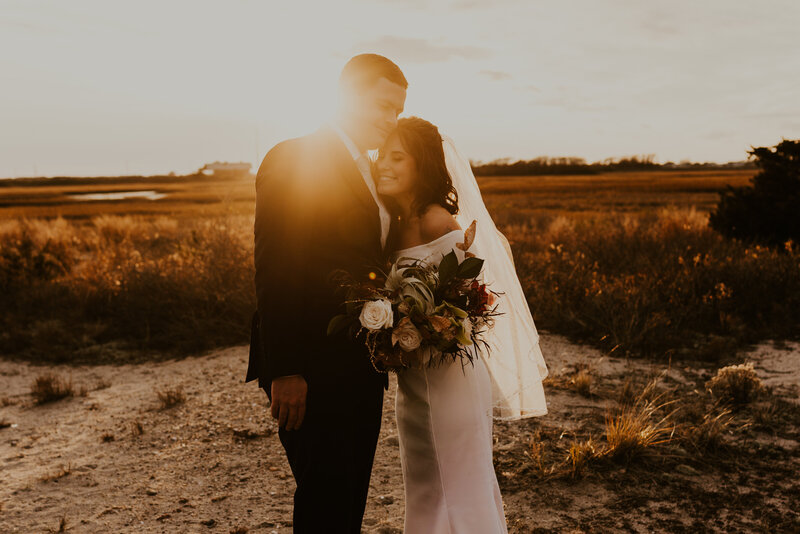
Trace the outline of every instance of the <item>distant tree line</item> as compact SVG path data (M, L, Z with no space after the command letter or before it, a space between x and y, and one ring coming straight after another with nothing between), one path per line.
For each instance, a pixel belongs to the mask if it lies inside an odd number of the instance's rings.
M606 172L707 169L753 168L754 164L750 162L733 162L724 164L712 163L696 163L685 161L678 163L669 162L661 164L654 162L655 155L642 155L622 158L608 158L599 162L587 163L585 159L574 157L550 157L544 156L529 160L512 161L508 158L495 160L487 163L471 162L473 172L479 176L513 176L557 174L562 175L587 174L595 174Z

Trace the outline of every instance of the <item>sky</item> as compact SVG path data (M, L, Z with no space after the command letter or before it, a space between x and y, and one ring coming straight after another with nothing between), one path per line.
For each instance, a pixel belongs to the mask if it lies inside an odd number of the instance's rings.
M573 156L593 160L653 153L658 161L743 161L750 146L768 146L800 136L800 3L796 0L492 0L338 0L334 1L74 0L0 0L0 177L189 173L212 161L246 161L256 165L270 147L283 139L311 132L335 115L338 72L350 56L367 51L385 55L399 64L409 82L405 116L418 115L436 124L474 161L532 159L539 156Z

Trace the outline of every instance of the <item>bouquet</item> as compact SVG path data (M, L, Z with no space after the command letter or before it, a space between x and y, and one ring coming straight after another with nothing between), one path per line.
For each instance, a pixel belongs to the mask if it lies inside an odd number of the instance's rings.
M378 372L397 371L407 368L417 368L459 358L471 362L481 346L488 349L482 337L492 325L492 318L497 315L495 302L497 295L479 280L484 261L467 252L475 237L475 221L465 232L464 242L455 245L465 252L465 259L460 263L454 250L444 256L437 265L409 258L399 258L386 273L371 272L367 280L357 280L347 273L337 272L336 281L346 292L346 313L332 318L328 327L328 336L345 331L357 339L362 339L369 351L371 362Z

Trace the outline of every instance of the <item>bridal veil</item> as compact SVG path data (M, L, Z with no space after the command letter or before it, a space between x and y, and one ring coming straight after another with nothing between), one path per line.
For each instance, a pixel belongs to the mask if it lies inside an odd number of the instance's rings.
M462 227L467 228L473 221L477 221L477 233L470 252L485 260L483 276L490 289L500 294L494 325L483 338L491 349L485 360L492 381L492 395L493 415L496 419L514 420L547 414L547 408L542 383L548 371L539 346L539 337L525 296L515 269L512 253L507 239L496 227L485 205L469 162L457 150L450 137L442 136L446 165L458 194L459 210L456 219Z

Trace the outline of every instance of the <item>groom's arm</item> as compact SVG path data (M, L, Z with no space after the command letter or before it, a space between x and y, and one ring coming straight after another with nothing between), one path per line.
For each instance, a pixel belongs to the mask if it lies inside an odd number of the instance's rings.
M305 275L311 235L310 230L311 198L302 198L305 192L297 175L297 156L291 141L277 145L267 154L258 172L256 183L256 207L254 231L255 243L254 257L255 265L255 281L261 327L260 332L262 346L267 356L267 378L272 380L276 377L305 374L306 359L304 351L297 349L302 346L304 318L309 295L308 279Z
M261 327L259 331L266 358L266 377L271 383L271 413L281 427L290 430L299 429L304 419L307 395L306 371L307 353L299 348L303 346L306 310L314 289L309 283L308 270L309 249L312 245L312 217L316 209L307 180L298 169L298 154L293 153L291 141L275 146L265 158L258 172L256 183L255 252L255 281Z

